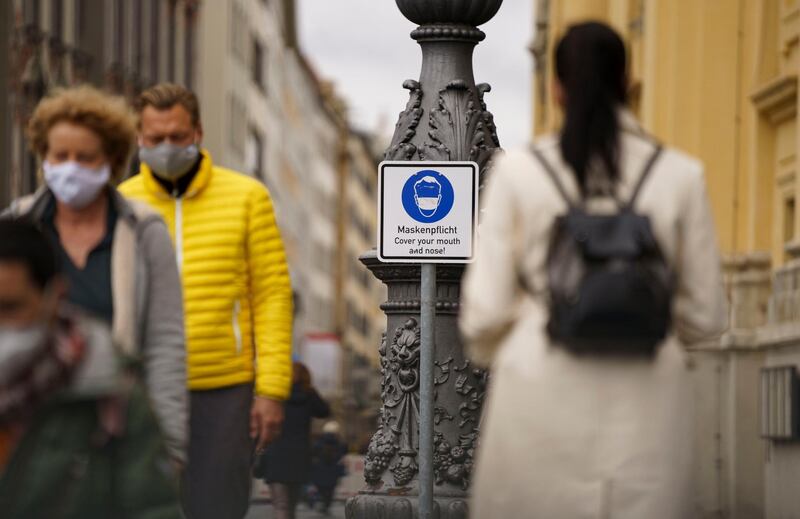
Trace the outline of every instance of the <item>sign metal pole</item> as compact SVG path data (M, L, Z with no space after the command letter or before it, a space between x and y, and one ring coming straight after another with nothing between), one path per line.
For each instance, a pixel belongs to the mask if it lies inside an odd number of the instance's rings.
M436 265L431 263L423 263L421 267L421 299L420 332L421 336L420 353L420 411L419 434L419 519L433 519L433 501L434 483L433 479L434 415L433 409L435 342L434 336L436 313Z
M436 503L434 496L435 481L434 452L435 378L436 344L437 264L449 265L470 262L474 256L475 232L477 222L479 165L468 161L422 162L400 161L383 161L379 168L379 218L377 259L382 262L420 265L420 301L418 337L418 384L406 391L415 391L419 402L415 412L404 413L401 420L411 421L397 429L406 432L397 443L397 448L406 449L404 467L410 466L408 449L416 450L416 466L410 469L416 472L418 487L417 519L434 519ZM411 478L403 479L405 472L395 470L395 484L407 488ZM446 343L450 337L441 337Z
M475 46L487 36L478 27L491 20L504 0L394 0L400 10L417 28L410 35L420 46L423 60L419 79L403 82L410 95L378 172L378 237L376 251L362 255L360 260L388 289L388 301L381 307L387 315L387 330L379 351L382 364L399 367L383 372L381 420L372 438L365 459L365 489L347 502L347 519L410 519L434 519L437 514L465 518L469 510L468 494L482 404L486 390L486 373L471 367L465 357L456 324L460 295L458 288L464 265L474 259L479 191L482 174L499 143L493 117L483 97L492 90L488 84L475 84L472 59ZM457 375L437 377L440 365L450 367L465 366ZM434 464L434 453L440 449L456 455ZM440 409L445 419L434 425Z

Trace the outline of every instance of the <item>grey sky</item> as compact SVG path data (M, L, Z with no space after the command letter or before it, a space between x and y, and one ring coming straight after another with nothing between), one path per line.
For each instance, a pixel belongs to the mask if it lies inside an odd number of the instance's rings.
M408 35L416 27L401 15L393 0L298 0L300 41L306 54L322 77L333 80L349 104L351 116L357 127L370 130L381 129L390 132L407 100L407 91L400 86L405 79L418 79L421 60L419 46ZM495 116L501 145L507 148L524 144L530 138L531 75L532 61L527 48L533 32L533 0L505 0L497 16L481 28L488 36L475 50L475 78L477 82L489 82L494 89L485 97L488 106Z

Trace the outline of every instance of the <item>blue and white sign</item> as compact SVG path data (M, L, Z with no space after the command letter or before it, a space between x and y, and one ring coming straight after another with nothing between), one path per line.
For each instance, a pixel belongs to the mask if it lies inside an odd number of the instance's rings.
M383 262L442 263L467 263L473 259L478 207L478 165L473 162L382 162L379 168L379 196L378 257Z

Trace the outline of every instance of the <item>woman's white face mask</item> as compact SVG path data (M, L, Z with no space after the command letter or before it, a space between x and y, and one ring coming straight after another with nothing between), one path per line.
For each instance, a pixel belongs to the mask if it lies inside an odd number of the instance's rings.
M110 165L106 163L97 168L90 168L73 161L69 161L54 165L45 160L43 167L45 182L58 200L73 209L80 210L96 200L103 188L108 185L111 175Z

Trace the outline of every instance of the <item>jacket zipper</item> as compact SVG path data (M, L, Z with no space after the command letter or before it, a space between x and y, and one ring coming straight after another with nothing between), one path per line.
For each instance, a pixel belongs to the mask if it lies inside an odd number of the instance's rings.
M242 339L240 326L239 322L240 304L239 300L236 300L234 303L232 319L233 331L236 344L236 349L237 355L241 354L242 348Z
M179 196L177 190L172 192L175 199L175 239L176 259L179 271L182 271L183 263L183 225L182 202L182 197Z

